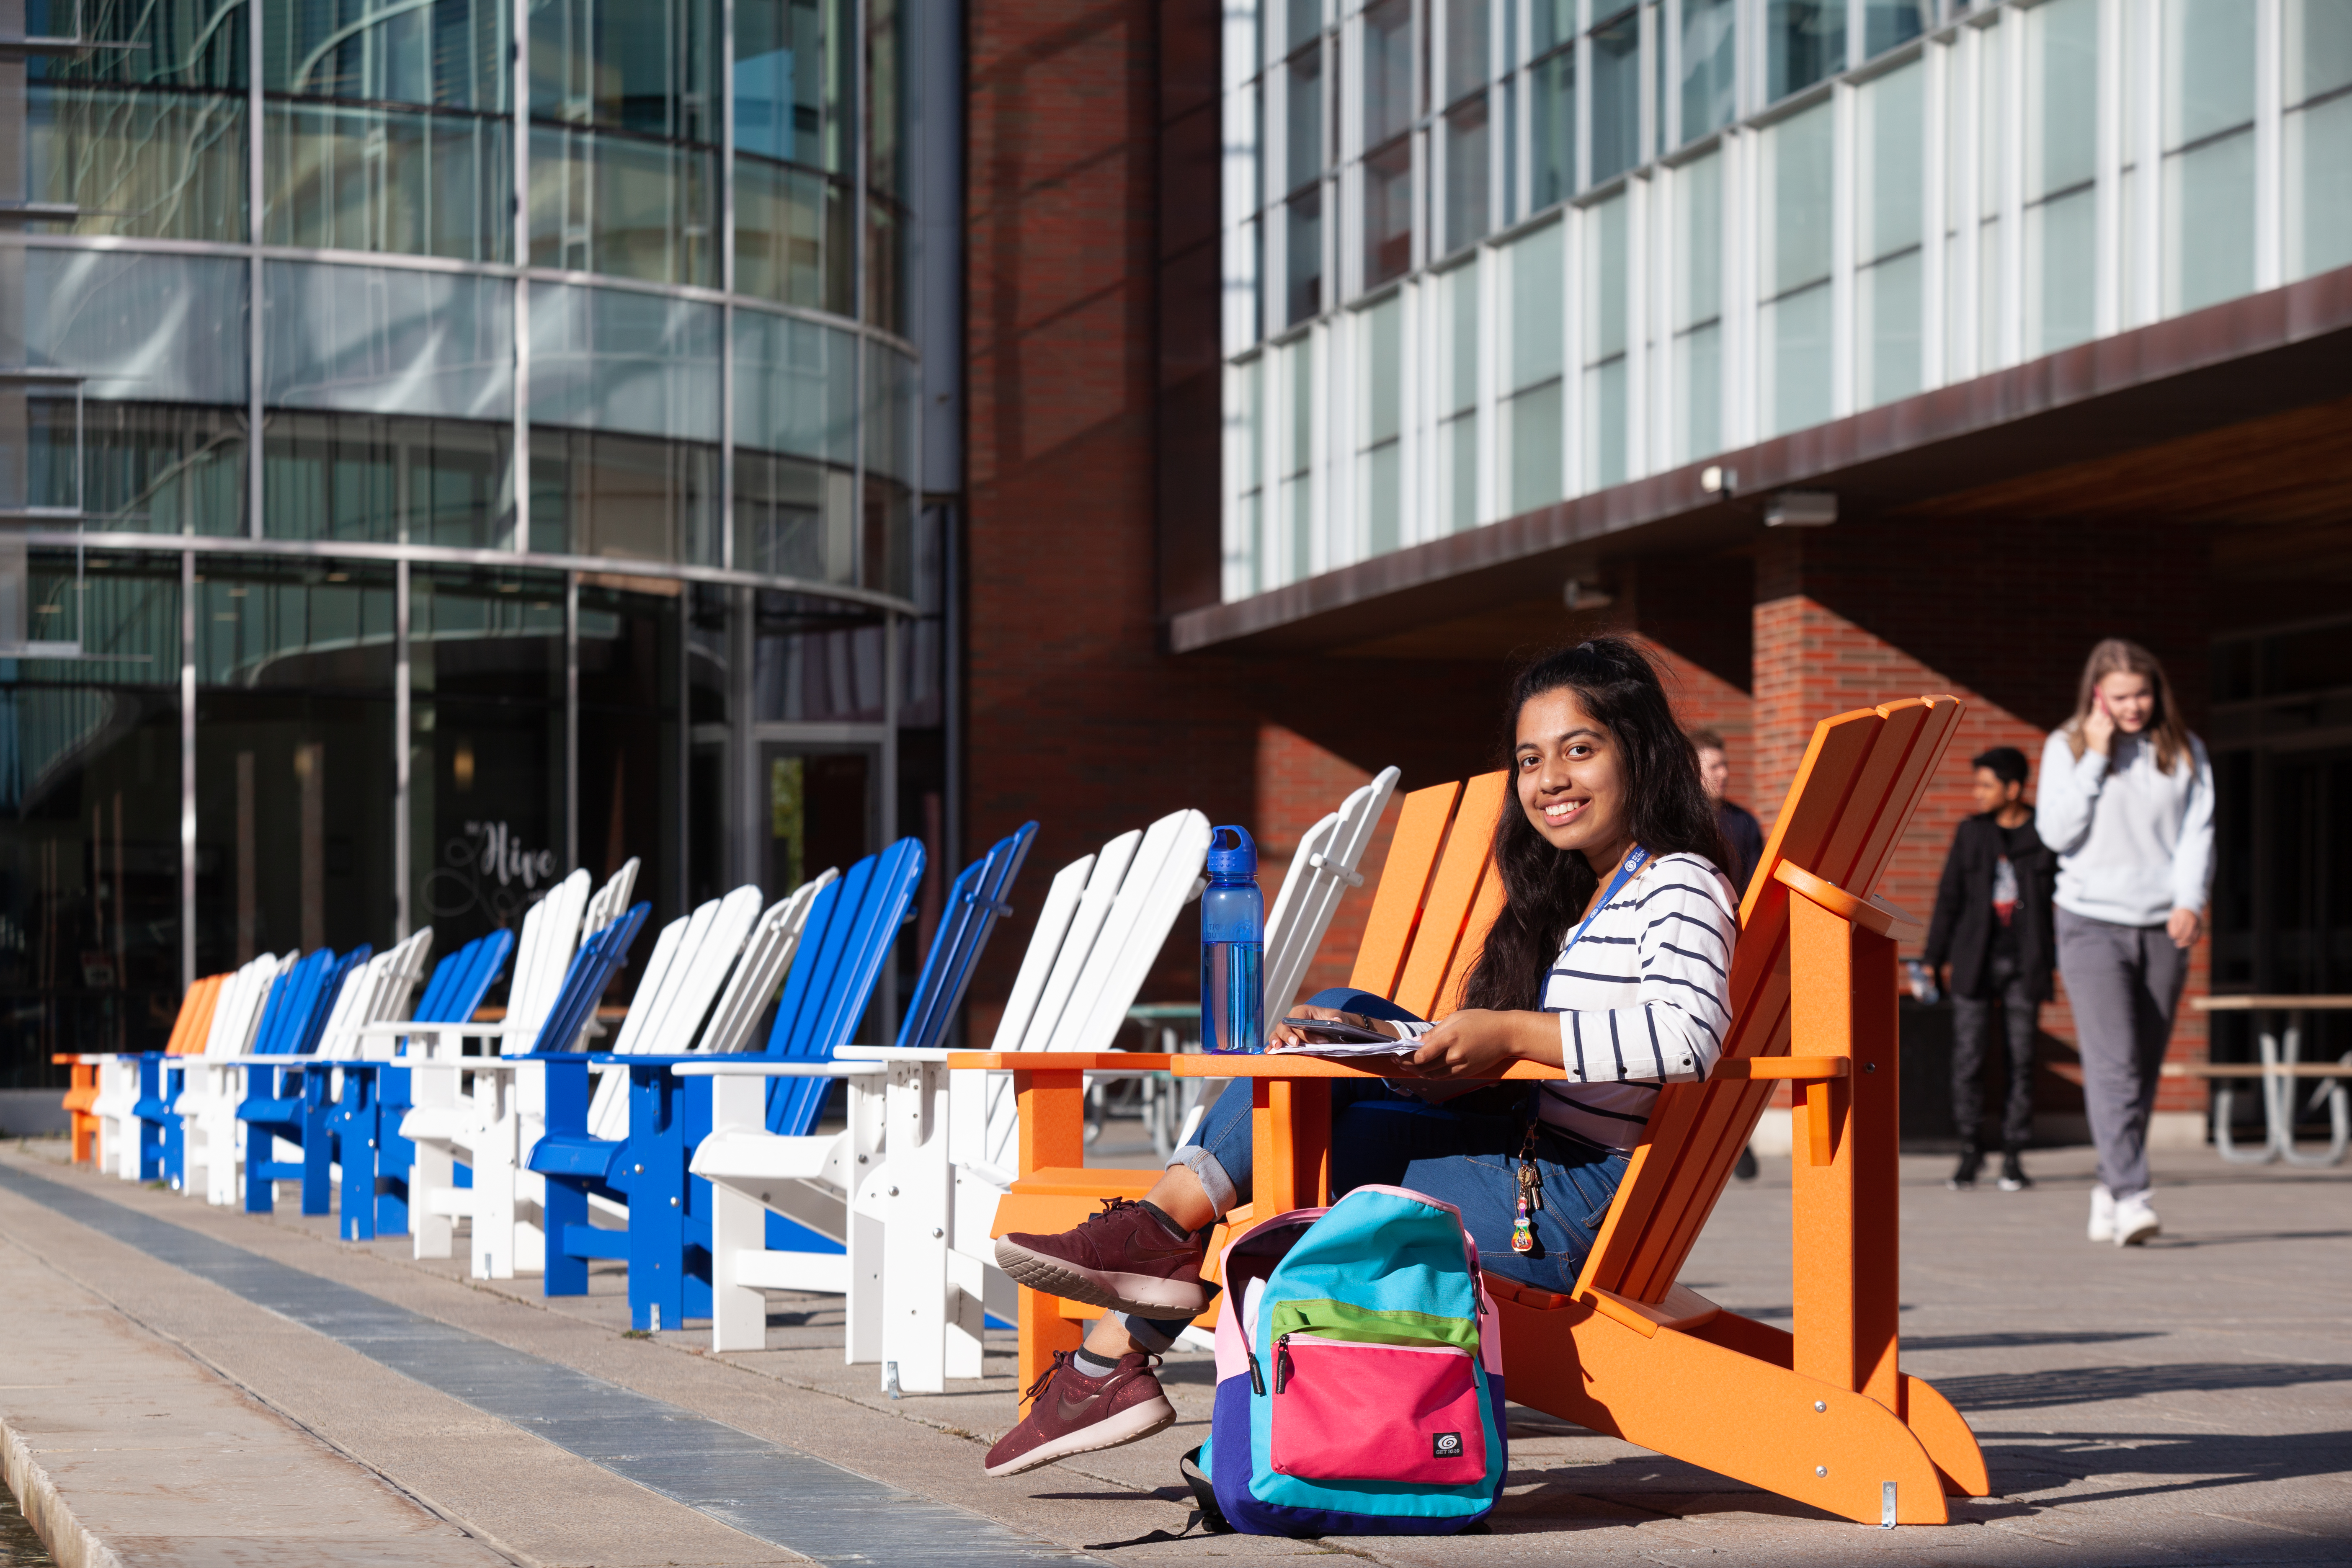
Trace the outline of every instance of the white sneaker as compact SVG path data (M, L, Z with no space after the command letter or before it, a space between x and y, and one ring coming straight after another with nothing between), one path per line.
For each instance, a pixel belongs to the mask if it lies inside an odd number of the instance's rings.
M2088 1239L2095 1243L2110 1243L2116 1239L2115 1225L2116 1205L2114 1196L2103 1184L2094 1186L2087 1231Z
M2114 1241L2119 1247L2141 1245L2160 1233L2160 1222L2144 1193L2116 1201L2113 1220Z

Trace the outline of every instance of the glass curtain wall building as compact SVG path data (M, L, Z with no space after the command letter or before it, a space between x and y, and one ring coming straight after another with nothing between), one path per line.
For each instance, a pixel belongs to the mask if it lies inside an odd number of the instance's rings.
M1223 27L1223 598L1236 600L1402 547L1503 519L2352 262L2352 7L2325 0L1237 0Z
M0 1083L47 1082L47 1051L159 1044L185 982L269 951L387 942L429 923L441 952L519 913L575 864L601 878L633 855L659 921L746 879L776 892L903 831L940 839L945 643L941 522L918 506L918 367L910 315L909 11L898 0L18 0L0 97L0 989L8 994Z

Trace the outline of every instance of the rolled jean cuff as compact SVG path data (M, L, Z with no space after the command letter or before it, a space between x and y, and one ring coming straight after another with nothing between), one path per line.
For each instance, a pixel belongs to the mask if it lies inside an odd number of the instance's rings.
M1165 1354L1171 1349L1176 1339L1192 1323L1190 1319L1156 1321L1124 1312L1115 1312L1110 1316L1122 1326L1138 1348L1155 1354Z
M1193 1172L1218 1215L1222 1215L1237 1206L1240 1201L1237 1190L1223 1164L1204 1146L1187 1144L1178 1149L1167 1163L1170 1169L1181 1164Z

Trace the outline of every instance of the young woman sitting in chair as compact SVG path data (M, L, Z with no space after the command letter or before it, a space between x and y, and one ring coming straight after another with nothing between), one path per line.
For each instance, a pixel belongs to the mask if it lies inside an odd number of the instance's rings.
M1486 1269L1560 1293L1572 1289L1663 1083L1705 1079L1730 1022L1727 982L1738 923L1715 808L1654 668L1632 642L1604 637L1543 657L1517 679L1511 706L1517 810L1503 811L1493 851L1507 899L1464 985L1464 1005L1433 1026L1366 992L1327 990L1300 1014L1390 1033L1401 1042L1390 1078L1333 1084L1333 1194L1370 1183L1404 1186L1457 1205ZM1213 1291L1199 1277L1212 1225L1251 1195L1251 1095L1246 1079L1230 1082L1143 1202L1111 1199L1103 1212L1060 1236L1011 1234L998 1241L997 1261L1018 1282L1108 1310L1076 1352L1057 1355L1024 1421L989 1452L986 1471L996 1477L1141 1438L1175 1420L1152 1369ZM1559 1075L1558 1082L1493 1082L1517 1061L1538 1062ZM1520 1193L1530 1178L1539 1190L1519 1228ZM1276 1043L1300 1037L1277 1026Z

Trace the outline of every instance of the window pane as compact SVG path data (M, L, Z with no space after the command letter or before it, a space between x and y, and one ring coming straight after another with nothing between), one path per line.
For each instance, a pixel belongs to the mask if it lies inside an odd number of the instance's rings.
M719 435L719 310L715 305L628 291L534 282L530 297L530 418L541 423L714 442Z
M1563 489L1560 440L1562 412L1562 384L1558 380L1517 394L1508 404L1511 454L1511 510L1523 511L1559 500Z
M84 393L89 399L243 405L247 398L247 304L250 266L241 258L29 248L22 250L24 363L36 367L67 367L89 374Z
M2164 307L2167 314L2190 310L2251 291L2253 286L2252 240L2254 220L2254 135L2250 129L2167 157L2164 167Z
M1586 490L1603 489L1624 481L1627 471L1628 409L1628 360L1622 354L1586 370L1584 383L1584 416L1588 468Z
M1921 385L1922 253L1916 249L1878 262L1857 274L1859 331L1865 348L1861 401L1864 407L1914 395Z
M1402 139L1366 158L1363 165L1364 218L1364 286L1369 289L1403 274L1412 266L1412 148L1410 139Z
M1864 0L1864 58L1870 58L1921 35L1931 6L1928 0Z
M734 468L735 567L739 570L812 581L847 584L856 580L854 474L790 458L739 450Z
M1776 100L1845 68L1846 0L1769 0L1766 9L1768 64L1768 99Z
M2352 94L2289 114L2285 127L2287 252L2290 277L2302 278L2352 262Z
M739 447L793 454L848 467L856 461L854 335L810 321L740 307L734 316L736 437Z
M1286 143L1285 191L1293 190L1316 179L1324 167L1323 135L1324 115L1320 49L1308 49L1289 62L1286 119Z
M716 92L718 7L714 0L676 0L656 6L625 0L544 0L530 9L530 114L537 119L625 130L640 135L700 142L717 142L720 105Z
M1564 50L1537 64L1530 72L1531 167L1533 207L1538 210L1566 199L1575 189L1576 136L1575 70L1573 51Z
M1479 332L1479 268L1475 261L1445 274L1442 283L1444 298L1443 323L1447 340L1441 407L1448 413L1474 407L1478 398Z
M534 267L605 272L648 281L709 286L716 282L714 241L718 226L718 185L715 155L707 150L625 135L541 124L533 126L530 178L530 262Z
M1456 531L1477 525L1477 415L1471 412L1456 416L1442 427L1441 446L1445 465L1444 490L1448 527Z
M512 165L507 121L486 116L272 101L265 109L265 236L273 244L315 248L397 251L479 261L505 261L510 257Z
M1360 472L1366 489L1366 554L1374 555L1394 551L1401 542L1402 490L1402 442L1393 440L1365 452Z
M408 269L270 261L265 266L265 400L273 405L503 420L511 419L512 285L505 279Z
M239 243L247 239L245 211L247 158L245 102L219 94L168 94L145 89L68 85L37 79L26 84L25 120L26 200L82 207L79 216L26 224L30 230Z
M1772 230L1772 268L1767 293L1783 293L1828 277L1831 270L1833 184L1832 106L1825 102L1779 124L1769 132L1771 149L1769 166L1773 188L1767 216Z
M104 519L108 530L225 535L245 534L249 525L245 502L245 409L91 401L85 405L78 434L74 400L37 394L27 397L29 468L26 505L70 507L77 503L75 460L79 438L79 505ZM427 542L472 544L473 539L431 539Z
M2095 191L2081 188L2071 195L2042 203L2026 209L2027 304L2026 340L2031 353L2044 353L2090 339L2095 331Z
M2023 13L2027 23L2025 200L2030 202L2092 181L2095 168L2098 96L2098 0L2050 0Z
M1587 308L1584 328L1583 357L1586 364L1625 353L1628 345L1627 278L1628 199L1622 194L1591 209L1586 217L1585 298Z
M2338 0L2285 0L2285 43L2284 58L2289 63L2285 85L2287 100L2291 105L2352 85L2352 7Z
M1281 471L1286 477L1306 472L1312 462L1314 403L1311 340L1301 340L1284 350L1284 376L1289 394L1288 416L1280 431Z
M1381 0L1364 13L1362 45L1364 68L1362 143L1368 147L1378 145L1405 130L1413 119L1412 24L1411 0Z
M2168 152L2251 121L2254 107L2254 47L2258 0L2166 0L2163 34L2164 63L2163 143Z
M1680 334L1675 341L1677 399L1675 461L1682 464L1721 449L1721 327L1711 322Z
M1395 439L1402 434L1403 307L1402 298L1393 296L1360 316L1364 371L1362 388L1363 447Z
M1578 0L1528 0L1532 55L1538 56L1553 47L1569 42L1575 37Z
M1592 105L1592 181L1599 184L1639 163L1640 89L1639 14L1631 12L1591 33Z
M467 0L439 0L416 9L346 2L264 7L263 82L268 92L494 110L506 109L509 75L505 27L512 11Z
M1555 222L1514 242L1508 248L1511 312L1507 329L1511 350L1510 385L1520 388L1559 375L1563 366L1565 281L1564 273L1563 225Z
M1825 282L1785 297L1767 306L1764 312L1768 366L1766 428L1776 435L1822 422L1831 416L1831 287Z
M1287 33L1284 48L1295 47L1315 35L1322 26L1323 11L1321 0L1286 0L1280 7L1269 6L1269 13L1286 18Z
M1729 124L1736 112L1736 21L1738 0L1683 0L1681 10L1681 136L1685 142Z
M1311 186L1290 199L1286 207L1286 283L1285 325L1294 325L1320 312L1322 306L1322 226L1320 221L1320 189Z
M1489 228L1489 179L1488 114L1483 97L1454 110L1446 119L1446 248L1449 253L1483 237Z
M1243 492L1257 489L1262 482L1262 437L1265 359L1260 356L1241 368L1238 379L1239 404L1234 432L1237 438L1237 486Z
M736 288L739 292L845 315L854 309L852 276L854 206L847 185L813 170L790 166L745 153L736 157Z
M845 0L737 0L735 6L735 130L737 149L836 174L849 174L852 124L848 6Z
M1489 75L1489 0L1447 0L1446 64L1444 101L1451 103L1483 86Z
M1677 331L1720 317L1722 310L1723 217L1721 153L1712 153L1682 167L1675 174L1675 247L1677 267L1673 308L1673 326Z
M1854 152L1860 165L1857 185L1866 207L1856 228L1861 246L1857 260L1865 261L1919 245L1923 233L1922 190L1925 183L1924 107L1925 66L1915 61L1869 84L1861 94L1861 133Z

